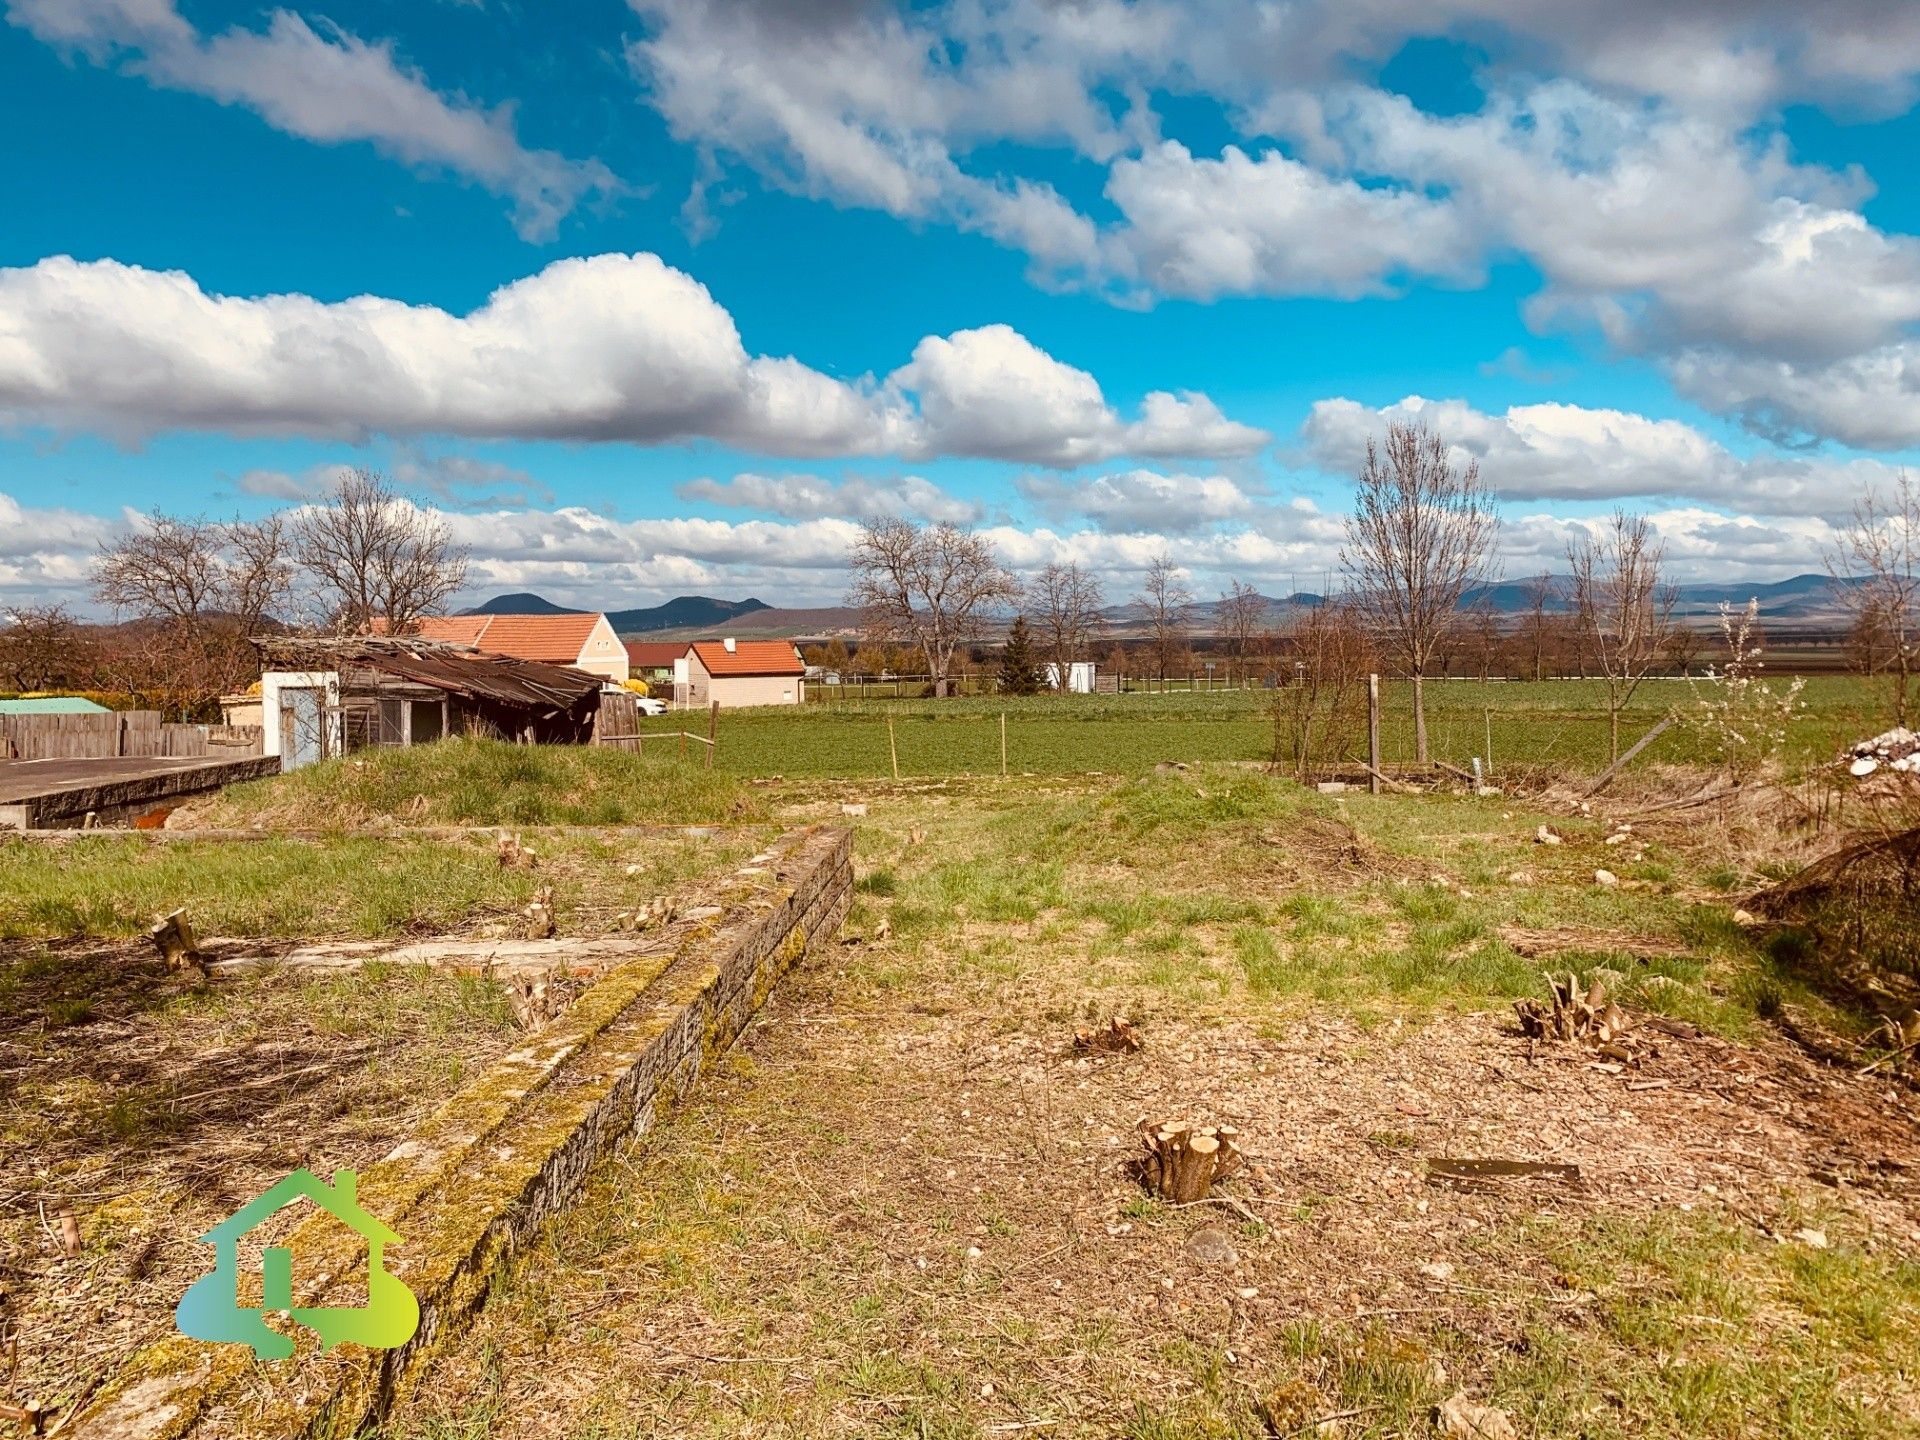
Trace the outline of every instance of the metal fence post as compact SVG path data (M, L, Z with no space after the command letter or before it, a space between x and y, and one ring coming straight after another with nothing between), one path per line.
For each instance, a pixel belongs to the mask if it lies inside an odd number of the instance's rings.
M1380 791L1381 759L1380 728L1379 675L1371 672L1368 677L1368 737L1370 773L1369 780L1369 792L1377 795Z

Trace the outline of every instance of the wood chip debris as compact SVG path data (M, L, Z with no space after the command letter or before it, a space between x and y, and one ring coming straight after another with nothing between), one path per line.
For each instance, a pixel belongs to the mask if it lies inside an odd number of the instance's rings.
M1464 1158L1432 1157L1427 1160L1428 1184L1462 1190L1496 1190L1500 1181L1538 1179L1573 1185L1581 1182L1581 1169L1576 1163L1529 1161L1500 1158Z

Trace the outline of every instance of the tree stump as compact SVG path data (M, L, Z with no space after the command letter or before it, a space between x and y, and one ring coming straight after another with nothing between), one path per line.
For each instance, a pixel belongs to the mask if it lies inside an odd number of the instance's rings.
M1137 1028L1122 1018L1112 1017L1105 1028L1076 1030L1074 1037L1074 1049L1083 1052L1130 1053L1139 1051L1144 1043Z
M170 970L184 970L203 977L207 974L203 958L200 953L196 935L183 907L162 918L148 932L150 939Z
M1147 1188L1160 1198L1174 1204L1190 1204L1207 1198L1214 1184L1238 1171L1245 1159L1237 1144L1238 1130L1231 1126L1203 1126L1186 1122L1147 1122L1141 1123L1140 1130L1146 1153L1141 1163L1141 1177Z
M551 938L556 932L556 919L553 907L553 890L551 885L541 885L536 891L533 900L523 911L526 923L525 939L538 940Z

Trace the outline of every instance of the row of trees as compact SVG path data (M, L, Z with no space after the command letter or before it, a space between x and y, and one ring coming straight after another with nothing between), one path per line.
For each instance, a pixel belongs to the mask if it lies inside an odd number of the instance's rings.
M344 473L325 500L263 519L222 521L157 514L100 552L93 573L94 598L120 622L113 630L83 625L60 606L17 611L0 635L0 683L14 689L95 688L134 694L173 714L200 713L213 698L257 678L258 666L248 638L269 630L351 634L381 623L401 632L443 607L464 585L468 555L452 541L444 519L400 496L374 471Z
M1552 665L1604 681L1612 755L1620 754L1620 718L1647 677L1666 666L1688 673L1704 642L1698 632L1675 621L1675 588L1667 582L1664 545L1646 516L1618 510L1597 527L1581 529L1567 548L1568 592L1559 596L1545 574L1529 587L1530 607L1510 629L1488 607L1462 609L1464 597L1493 577L1499 513L1475 461L1459 462L1443 438L1419 425L1395 423L1366 447L1340 559L1346 591L1338 604L1314 609L1276 644L1263 596L1237 580L1215 606L1215 635L1231 676L1286 656L1303 687L1288 703L1324 709L1351 688L1357 656L1411 679L1416 758L1429 759L1423 682L1477 649L1480 671L1529 666L1537 679ZM855 578L850 597L878 636L907 639L924 658L937 695L949 694L956 662L991 615L1019 606L1021 643L1064 676L1070 662L1090 657L1100 628L1101 587L1076 566L1051 566L1023 590L981 537L953 526L887 520L866 525L849 558ZM1903 473L1891 494L1863 499L1829 561L1839 601L1851 611L1853 651L1862 668L1895 678L1895 723L1906 723L1913 675L1920 664L1920 492ZM1133 602L1152 674L1189 673L1194 595L1175 561L1163 554L1151 562ZM1022 684L1023 661L1007 674Z

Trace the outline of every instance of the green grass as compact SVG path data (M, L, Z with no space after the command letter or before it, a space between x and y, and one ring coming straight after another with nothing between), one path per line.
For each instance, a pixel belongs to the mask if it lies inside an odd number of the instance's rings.
M723 712L719 719L718 768L749 776L890 777L889 719L903 777L997 775L1000 771L1000 717L1005 714L1009 771L1035 774L1138 773L1164 761L1266 760L1273 754L1272 696L1261 691L1223 691L1156 694L873 700ZM1596 770L1608 759L1608 729L1601 681L1557 680L1537 683L1450 681L1428 685L1428 722L1433 755L1463 768L1490 749L1494 776L1514 766ZM1848 743L1892 723L1884 686L1852 676L1809 678L1783 756L1791 768L1829 760ZM1656 680L1645 683L1622 718L1622 745L1630 744L1669 711L1691 712L1715 690L1705 681ZM1402 681L1383 685L1383 753L1391 764L1414 756L1409 687ZM1682 724L1658 738L1644 754L1644 763L1704 763L1713 758L1708 740L1697 728ZM668 731L682 727L685 717L668 715L644 723Z
M203 827L357 828L382 818L420 824L523 825L616 825L733 823L761 818L760 803L728 773L707 771L675 759L592 747L520 746L498 741L458 738L415 748L371 750L230 788L197 814Z
M479 914L506 914L528 904L539 875L500 867L490 844L343 837L320 842L277 839L158 844L136 839L101 837L52 846L0 845L0 937L133 935L152 923L155 916L185 906L201 935L376 936L455 930Z
M460 837L339 835L154 841L106 832L53 845L0 842L0 939L137 935L162 914L185 906L199 935L367 938L469 931L479 923L516 916L540 885L552 885L560 933L597 933L613 914L662 892L673 893L734 856L751 853L757 831L705 839L665 833L609 839L555 831L539 836L537 870L502 867L488 833Z

